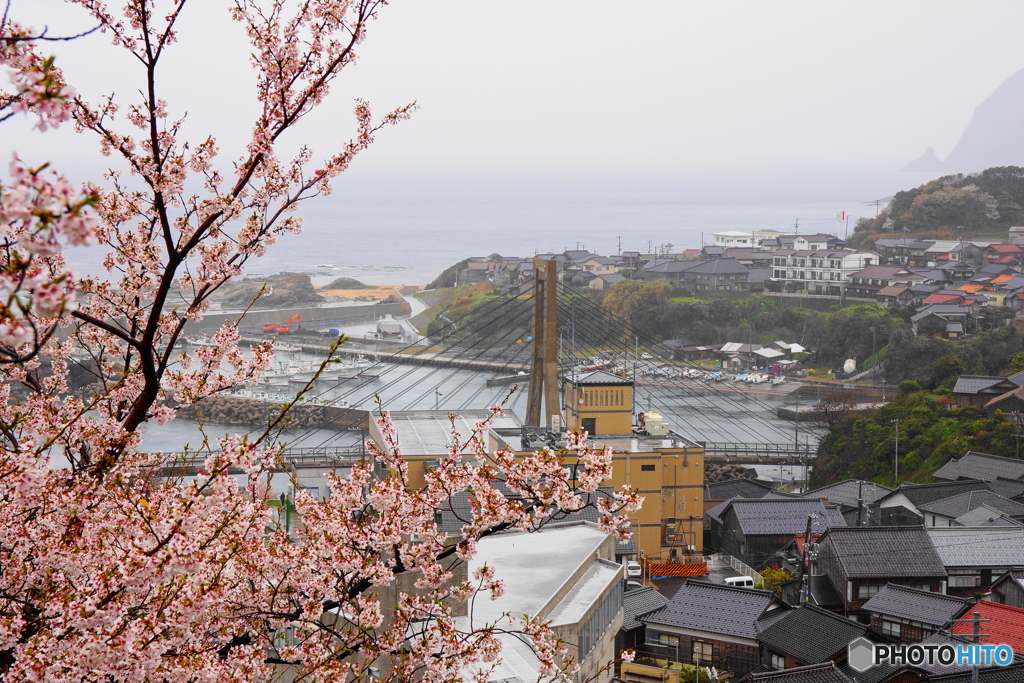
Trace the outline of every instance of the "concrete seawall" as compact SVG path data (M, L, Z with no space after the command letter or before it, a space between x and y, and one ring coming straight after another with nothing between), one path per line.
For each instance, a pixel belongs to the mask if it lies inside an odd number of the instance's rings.
M410 305L405 300L392 303L376 303L366 304L345 302L310 306L299 306L291 308L251 310L246 314L241 326L242 331L261 332L263 327L274 323L283 324L291 317L301 313L303 325L315 325L319 326L340 325L374 320L388 314L398 317L408 316L411 311ZM226 320L237 320L243 311L238 310L223 310L215 309L206 313L201 321L186 326L186 335L214 333Z

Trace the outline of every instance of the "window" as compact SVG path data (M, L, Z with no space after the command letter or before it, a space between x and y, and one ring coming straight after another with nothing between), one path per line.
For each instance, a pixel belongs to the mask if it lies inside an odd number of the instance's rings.
M692 644L693 657L693 661L695 664L700 662L707 663L711 662L713 658L713 648L712 643L708 642L694 640Z
M980 578L979 570L972 568L951 568L947 570L949 575L948 580L949 587L974 587L980 585Z
M876 595L883 586L880 584L865 584L858 586L857 595L859 600L866 600Z
M901 633L901 625L900 623L883 619L881 623L881 633L885 635L896 637L900 637Z
M655 471L657 467L653 464L644 464L642 465L641 466L641 471Z
M771 659L770 664L772 668L777 670L781 670L785 669L785 660L784 656L774 653L770 653L770 657Z

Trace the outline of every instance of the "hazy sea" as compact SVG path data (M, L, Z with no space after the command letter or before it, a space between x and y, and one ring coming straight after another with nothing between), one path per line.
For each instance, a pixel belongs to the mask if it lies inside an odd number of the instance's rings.
M263 258L249 261L247 275L264 275L287 271L353 277L368 284L425 285L450 266L467 257L491 255L530 257L540 253L583 248L606 256L632 249L644 253L682 250L712 243L712 232L766 229L812 233L824 232L844 236L860 215L873 215L874 207L862 207L862 200L828 202L799 200L719 203L618 201L600 202L425 201L421 202L351 201L334 195L306 202L301 209L304 228L301 234L284 236ZM77 273L101 274L99 249L72 248L67 253ZM853 213L848 222L836 221L837 211Z

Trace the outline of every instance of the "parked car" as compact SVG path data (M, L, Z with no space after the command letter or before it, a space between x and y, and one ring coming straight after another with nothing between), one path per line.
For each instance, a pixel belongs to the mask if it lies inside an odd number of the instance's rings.
M642 578L642 567L640 563L636 561L627 561L625 567L625 574L627 579Z

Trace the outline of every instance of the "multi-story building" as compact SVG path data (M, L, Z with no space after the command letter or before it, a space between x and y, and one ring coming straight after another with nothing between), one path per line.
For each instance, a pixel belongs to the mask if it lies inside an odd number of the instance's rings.
M877 253L842 249L836 250L786 250L780 249L773 252L772 276L770 282L771 291L832 296L844 296L846 287L850 284L852 274L870 265L878 263L880 258Z

